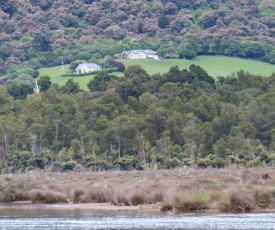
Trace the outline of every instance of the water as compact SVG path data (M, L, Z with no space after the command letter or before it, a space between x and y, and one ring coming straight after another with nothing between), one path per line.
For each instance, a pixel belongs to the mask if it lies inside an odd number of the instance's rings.
M0 210L0 229L10 230L39 229L59 229L63 230L86 229L168 229L199 229L259 229L275 229L275 213L243 214L209 214L205 215L191 214L172 215L172 214L141 213L137 211L92 210L91 209L59 208L57 206L35 205L21 205L17 206L5 205L1 205Z

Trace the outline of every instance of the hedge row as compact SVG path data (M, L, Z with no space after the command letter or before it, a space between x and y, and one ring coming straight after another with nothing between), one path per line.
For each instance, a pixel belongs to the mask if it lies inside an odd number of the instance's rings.
M110 73L117 72L118 70L118 68L116 67L112 68L110 68L101 70L93 71L82 74L71 73L69 74L63 74L62 77L80 77L94 75L102 71L104 71L106 73Z

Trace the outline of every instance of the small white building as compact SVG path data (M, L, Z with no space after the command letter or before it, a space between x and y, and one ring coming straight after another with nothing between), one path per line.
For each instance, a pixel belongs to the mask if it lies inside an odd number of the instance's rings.
M158 53L152 50L147 49L145 50L138 50L124 51L121 55L122 58L131 59L152 59L159 60L159 56L156 54Z
M79 64L75 70L76 73L81 74L93 71L101 70L102 68L102 67L94 63L82 63L84 64Z

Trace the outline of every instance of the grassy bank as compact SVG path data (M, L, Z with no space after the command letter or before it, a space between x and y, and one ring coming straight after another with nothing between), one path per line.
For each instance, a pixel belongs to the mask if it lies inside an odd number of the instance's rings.
M117 206L123 206L152 205L157 209L163 211L186 212L207 211L209 210L221 212L249 212L275 208L275 190L274 186L275 178L275 171L271 168L260 168L256 169L223 169L189 170L177 169L166 171L146 171L142 172L138 171L124 172L119 171L105 172L81 173L67 173L59 174L31 172L24 174L1 175L0 180L0 202L6 202L29 200L33 203L110 203Z

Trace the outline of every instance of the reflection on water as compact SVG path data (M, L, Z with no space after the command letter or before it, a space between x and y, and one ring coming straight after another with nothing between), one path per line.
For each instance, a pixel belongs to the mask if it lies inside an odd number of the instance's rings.
M133 229L275 229L275 213L247 214L236 214L202 215L187 214L177 215L170 215L146 214L135 211L105 211L103 210L97 211L89 209L75 209L71 208L67 209L61 209L57 206L35 205L18 205L20 206L0 205L0 229L59 229Z

